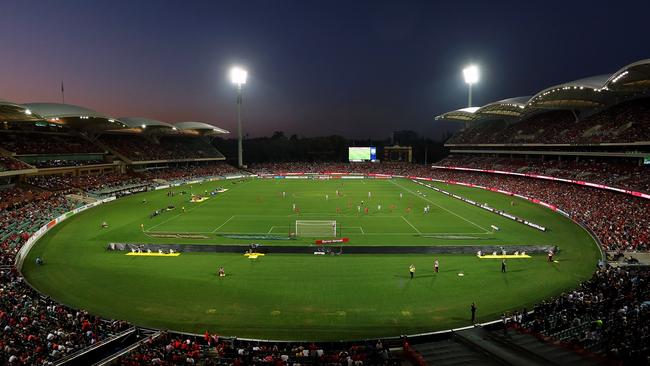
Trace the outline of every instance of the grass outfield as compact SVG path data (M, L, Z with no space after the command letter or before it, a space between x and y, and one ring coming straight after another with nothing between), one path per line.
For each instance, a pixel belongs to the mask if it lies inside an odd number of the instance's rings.
M30 284L64 303L107 317L125 319L140 325L201 333L206 330L224 335L273 339L351 339L417 333L468 325L470 302L477 302L479 321L495 319L504 311L525 307L572 287L590 277L600 253L588 234L579 226L552 211L526 201L491 192L457 186L438 185L445 189L548 227L548 232L541 232L438 193L404 179L378 180L255 180L215 182L194 185L191 190L196 193L222 186L229 191L199 203L189 203L189 195L167 196L167 189L123 198L79 214L57 226L39 241L26 260L23 271ZM239 254L215 253L184 253L177 257L135 257L103 250L108 242L248 244L252 241L220 237L221 233L289 235L297 219L336 220L341 234L350 238L350 245L475 245L552 244L562 248L557 263L547 263L545 256L508 261L508 274L501 274L499 260L480 259L470 255L440 255L441 273L432 273L432 255L361 255L321 256L275 253L252 261ZM294 240L258 241L264 245L311 245L313 237ZM155 234L180 232L201 235L206 239L176 239L151 237ZM176 208L150 220L149 215L153 210L171 205ZM415 279L410 280L407 267L412 263L417 267ZM362 199L369 208L369 214L356 212ZM34 257L43 256L47 265L35 268ZM222 264L228 276L218 279L215 270ZM502 230L493 234L489 225L498 225ZM423 215L423 206L431 205L431 213ZM292 210L293 203L301 210L298 216ZM99 227L104 220L110 225L106 230Z

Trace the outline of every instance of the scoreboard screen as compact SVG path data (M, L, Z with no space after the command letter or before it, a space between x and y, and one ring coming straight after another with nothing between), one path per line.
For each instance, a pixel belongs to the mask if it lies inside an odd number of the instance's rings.
M362 162L369 161L374 162L377 160L376 155L376 147L349 147L349 152L348 156L350 162Z

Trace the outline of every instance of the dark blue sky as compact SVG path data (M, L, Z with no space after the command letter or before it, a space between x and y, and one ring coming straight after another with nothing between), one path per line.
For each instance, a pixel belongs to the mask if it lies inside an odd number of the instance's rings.
M240 64L249 69L249 83L245 86L244 113L245 130L252 136L266 135L277 129L305 136L340 134L350 137L386 137L392 130L411 129L434 138L450 127L435 123L432 116L466 106L467 91L460 69L471 61L481 66L481 82L474 87L475 105L532 93L561 82L614 71L632 61L650 57L650 33L647 26L650 2L540 1L497 2L435 1L98 1L3 1L0 11L0 98L19 102L60 101L60 82L65 81L66 102L92 108L114 116L144 116L166 121L199 120L236 132L235 95L226 73L232 64Z

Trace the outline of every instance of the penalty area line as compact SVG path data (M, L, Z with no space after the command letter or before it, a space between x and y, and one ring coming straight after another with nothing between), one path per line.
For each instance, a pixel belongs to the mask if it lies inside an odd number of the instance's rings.
M211 233L215 233L216 232L220 229L235 217L235 215L232 216L211 232Z
M421 234L421 232L413 225L403 216L401 216L404 221L410 226L419 234Z

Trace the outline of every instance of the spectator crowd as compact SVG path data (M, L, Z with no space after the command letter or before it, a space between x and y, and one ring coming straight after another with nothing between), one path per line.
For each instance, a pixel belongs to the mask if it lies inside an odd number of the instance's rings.
M590 280L583 283L576 289L544 302L535 306L533 315L527 320L520 323L523 328L549 338L596 353L601 353L615 359L624 361L625 365L647 365L650 361L650 269L646 267L622 267L614 268L606 266L596 271Z
M650 141L650 98L646 97L621 103L589 116L578 118L570 111L566 110L554 111L536 114L519 121L509 124L501 120L479 123L454 135L446 143L455 144L510 144L514 143L559 144L583 144Z
M357 366L366 365L401 365L400 360L392 357L387 345L380 340L364 342L336 343L274 343L221 339L206 333L204 337L181 337L166 333L162 333L146 340L136 349L118 359L117 364L122 366L159 365L199 364L206 365L231 365L235 366L254 365L294 366L307 365Z
M496 170L528 174L544 175L559 178L590 182L624 189L645 192L650 192L650 165L638 165L638 159L627 159L614 162L587 159L579 160L560 161L556 159L545 160L533 159L487 157L472 155L456 155L450 156L435 164L440 166L461 167L479 169Z

